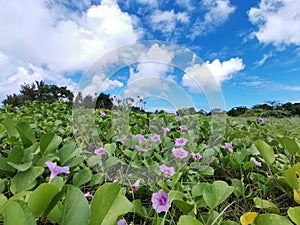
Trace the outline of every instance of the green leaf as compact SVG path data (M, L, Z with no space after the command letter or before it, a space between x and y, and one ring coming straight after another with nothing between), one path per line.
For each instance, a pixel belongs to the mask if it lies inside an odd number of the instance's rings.
M6 118L6 119L2 121L2 123L6 129L9 136L10 137L19 137L19 135L18 131L15 127L15 125L14 121L8 118Z
M45 168L39 167L32 167L28 170L23 172L21 172L17 174L12 178L11 183L10 189L13 194L23 191L32 189L36 184L36 178L40 176L43 173L44 169Z
M7 163L7 158L1 157L0 155L0 172L14 172L15 170L14 168Z
M255 146L258 150L268 165L271 165L275 160L274 151L272 147L264 141L262 140L256 140L254 144Z
M59 157L61 165L65 165L65 163L76 156L80 154L80 150L81 149L77 148L76 142L72 141L71 141L67 143L59 150L59 151L57 155Z
M294 190L298 190L299 188L299 183L298 179L300 175L300 163L295 164L293 167L292 167L287 170L286 170L285 174L285 178L287 182Z
M203 223L202 223L193 217L192 216L184 215L179 218L179 223L178 221L177 225L203 225Z
M230 179L233 187L234 187L234 192L235 196L239 197L244 196L245 196L245 189L244 184L241 180L235 179Z
M80 170L76 173L75 174L73 177L73 183L74 185L79 187L84 184L90 181L92 177L92 173L90 169L88 167L84 167L86 168Z
M234 187L228 186L229 185L225 182L223 181L216 181L212 184L211 184L204 189L203 193L203 197L209 208L212 210L216 208L218 206L225 200L229 197L234 190Z
M62 138L58 136L54 133L47 133L41 137L40 148L41 154L44 156L51 154L55 154L56 151L59 145L62 141Z
M79 188L75 187L69 186L67 191L66 198L63 204L63 211L61 220L60 225L84 225L88 224L89 216L89 206L88 202Z
M28 205L30 208L34 216L39 217L42 213L47 207L53 198L59 191L58 187L55 186L55 185L47 183L43 183L36 189L31 193L28 201Z
M26 204L24 202L20 201L12 201L5 207L4 214L4 224L7 225L36 225L35 219L30 211L30 210Z
M226 221L222 221L221 225L240 225L240 224L234 221L228 220L224 220Z
M266 209L271 212L274 213L279 214L279 210L277 206L273 203L266 200L264 200L258 197L255 197L253 200L255 204L255 207L262 209Z
M127 213L131 210L133 206L131 202L121 193L121 188L116 184L111 183L107 183L102 186L97 190L91 203L91 210L90 225L115 225L119 217Z
M282 216L275 214L261 214L256 217L253 224L252 225L286 225L294 225L288 219Z
M293 155L297 153L300 154L300 149L298 145L295 141L288 137L281 137L283 138L278 138L279 141L290 154Z
M16 125L16 130L17 128L20 137L24 146L27 147L31 146L34 142L35 140L35 136L33 131L29 124L25 122L21 122Z
M203 191L206 187L210 185L209 183L200 183L196 185L192 188L192 197L194 198L200 196L204 195L203 194Z
M106 151L109 155L113 155L116 149L116 143L113 143L109 144L105 144L104 147Z
M288 215L293 222L297 224L300 224L300 206L296 207L290 207L287 212L288 214Z

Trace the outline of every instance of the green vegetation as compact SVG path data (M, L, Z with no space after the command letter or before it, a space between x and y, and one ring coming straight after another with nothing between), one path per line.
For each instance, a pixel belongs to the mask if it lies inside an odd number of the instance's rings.
M134 112L130 108L102 109L91 110L80 106L72 110L66 102L60 100L52 103L33 101L28 101L16 108L7 104L0 112L0 221L8 225L59 224L85 225L116 224L160 224L222 225L247 224L263 225L268 224L300 224L300 181L299 144L300 120L296 117L287 118L227 117L222 114L210 116L199 114L178 117L162 112L157 114Z

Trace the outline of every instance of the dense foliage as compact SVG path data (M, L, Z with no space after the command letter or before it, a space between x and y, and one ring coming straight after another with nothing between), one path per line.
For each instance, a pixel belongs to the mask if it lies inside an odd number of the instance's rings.
M154 114L132 112L129 108L112 110L92 110L81 107L72 109L74 114L62 100L53 103L27 102L18 109L7 105L0 113L0 220L8 225L60 224L81 225L146 224L211 225L215 224L228 225L242 224L269 225L300 223L300 181L299 144L300 122L298 118L239 118L234 119L220 115L208 117L199 114L177 117L164 113Z

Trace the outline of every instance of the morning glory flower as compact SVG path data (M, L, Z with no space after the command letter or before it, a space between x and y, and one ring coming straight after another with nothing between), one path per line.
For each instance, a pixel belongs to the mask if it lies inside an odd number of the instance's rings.
M118 139L117 140L117 141L123 144L124 144L125 140L125 138L123 137Z
M50 180L52 180L58 175L62 173L70 174L68 173L70 173L69 168L68 166L60 167L62 166L57 166L57 164L55 161L54 163L50 161L49 161L45 162L45 163L49 169L51 173L50 176Z
M164 165L162 165L159 167L161 172L163 173L165 177L167 177L172 176L175 172L175 171L174 167L167 167L167 166L163 164Z
M176 116L175 119L176 121L180 121L181 119L181 117L180 116Z
M226 144L220 147L224 149L225 149L231 152L233 152L232 146L232 142L228 143L224 143Z
M104 147L100 147L100 148L94 151L94 154L99 155L103 155L107 152L106 151Z
M182 146L186 145L187 141L188 140L183 137L179 137L181 138L176 138L175 143L176 146Z
M140 185L140 179L138 179L132 186L131 184L131 189L134 191L138 189Z
M170 129L166 127L167 128L163 127L162 128L165 133L166 133L170 131Z
M152 141L154 142L158 142L160 139L160 135L156 134L154 134L151 138Z
M85 196L87 200L91 201L93 199L93 195L89 192L88 192L85 194L83 195Z
M155 209L157 213L166 212L170 206L170 204L169 206L170 200L167 193L165 193L163 189L159 190L159 191L152 194L152 198L151 200L153 209Z
M127 225L125 220L124 219L120 219L117 224L118 225Z
M21 109L17 106L15 106L15 110L19 110Z
M264 124L264 119L260 118L258 119L258 123L262 124L263 122Z
M105 112L101 111L100 114L101 117L105 116L107 114Z
M261 167L262 165L262 163L257 161L256 158L252 157L251 156L250 161L251 161L255 163L257 167L258 166Z
M192 157L192 158L200 160L201 158L202 160L202 155L199 153L191 153Z
M187 131L188 130L187 126L183 125L182 125L178 127L180 128L179 129L182 131Z
M141 143L146 140L144 136L141 134L137 134L136 137L139 141L139 143Z
M173 148L172 151L172 155L173 153L174 157L181 159L186 158L188 155L188 151L187 151L182 148Z

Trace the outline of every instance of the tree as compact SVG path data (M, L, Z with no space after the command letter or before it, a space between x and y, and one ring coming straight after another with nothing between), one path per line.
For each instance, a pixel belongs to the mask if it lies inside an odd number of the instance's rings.
M228 111L227 114L228 115L234 117L240 116L241 115L245 113L248 109L248 108L244 106L239 106L241 107L235 107Z
M46 102L51 103L60 100L62 100L70 104L72 104L73 97L73 93L66 88L68 87L59 87L55 85L49 85L47 84L43 81L36 81L30 85L25 83L24 84L20 86L20 94L18 94L8 95L6 99L1 102L5 105L6 104L10 104L14 106L18 106L22 105L27 101L34 101L34 100L42 102Z
M111 109L113 105L112 99L109 94L100 93L96 100L95 108L100 108Z

